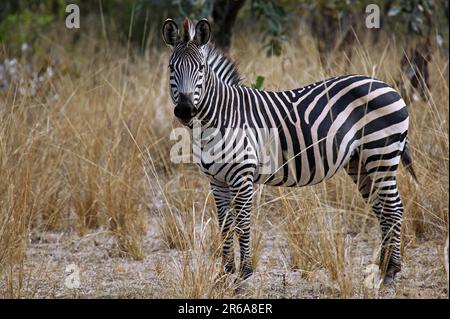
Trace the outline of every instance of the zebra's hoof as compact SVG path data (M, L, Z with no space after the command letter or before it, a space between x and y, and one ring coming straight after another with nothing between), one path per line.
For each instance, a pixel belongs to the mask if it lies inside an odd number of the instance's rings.
M245 280L252 276L253 272L253 271L252 267L246 267L240 271L240 276L242 280Z
M387 275L385 275L383 281L383 285L388 287L395 286L395 277Z
M238 295L246 294L244 293L247 291L248 285L248 281L245 279L249 279L251 276L251 274L244 278L243 275L242 275L236 278L234 282L235 287L234 288L234 293Z
M396 274L401 270L397 267L389 267L388 270L387 270L383 280L383 285L388 286L395 286L395 278Z
M226 274L231 274L235 273L236 269L234 262L229 262L224 265L224 270Z

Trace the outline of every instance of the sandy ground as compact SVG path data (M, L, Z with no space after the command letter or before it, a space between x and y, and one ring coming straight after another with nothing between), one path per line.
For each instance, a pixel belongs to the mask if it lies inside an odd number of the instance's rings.
M179 274L173 269L181 264L181 253L174 249L169 249L159 237L155 217L150 217L145 244L145 258L140 261L134 261L129 258L119 256L115 250L114 240L107 232L99 231L82 236L51 232L36 234L31 238L25 268L23 296L37 298L166 298L181 297L175 293ZM369 265L372 254L371 240L359 234L352 234L351 242L353 256L361 256L353 259L354 270L352 276L354 290L352 298L448 298L448 289L443 257L443 247L431 241L419 240L405 249L403 269L399 276L395 287L376 289L367 288L364 284L364 270ZM301 272L289 269L284 234L265 232L262 241L261 257L254 276L245 283L244 289L226 296L232 298L249 297L272 298L341 298L338 283L328 278L326 270L320 269L308 277L301 276ZM69 288L71 282L67 270L74 264L79 268L79 288Z

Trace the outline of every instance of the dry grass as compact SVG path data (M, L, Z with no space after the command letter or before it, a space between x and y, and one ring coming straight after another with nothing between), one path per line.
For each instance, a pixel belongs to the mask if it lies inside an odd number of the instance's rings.
M55 62L55 75L44 83L36 95L22 94L14 86L0 95L0 253L0 294L4 297L95 297L107 289L107 296L144 297L235 297L233 279L220 274L220 238L207 178L201 176L193 165L174 165L169 159L171 129L175 126L168 95L167 52L150 48L144 56L130 55L126 48L93 40L96 36L87 31L75 47L67 50L57 43L66 43L65 35L56 32L40 40ZM364 270L375 261L380 242L377 221L363 202L351 180L342 172L326 184L300 189L260 187L257 192L253 217L253 258L257 271L244 296L257 297L377 297L379 293L364 286ZM447 297L448 271L444 247L448 234L449 141L448 136L448 58L436 49L431 65L430 102L418 101L409 106L411 118L410 139L420 185L416 185L401 168L398 185L406 207L403 246L405 266L397 292L389 297ZM279 58L266 58L256 41L248 40L244 34L237 34L231 55L238 58L241 71L250 82L259 74L266 77L266 89L285 89L297 87L322 78L345 73L371 74L392 84L400 76L399 63L402 49L387 39L382 46L366 41L355 48L352 61L347 63L344 58L330 59L330 67L324 71L310 38L307 34L287 45L285 55ZM105 277L93 276L85 281L91 290L71 292L62 286L65 266L74 258L81 266L89 260ZM424 251L431 257L418 264L415 255ZM88 254L98 250L107 251L106 260ZM44 256L53 250L63 252L49 261ZM135 273L127 272L127 263L134 264ZM49 98L48 91L56 91L59 98ZM116 278L105 288L107 278ZM85 277L92 272L85 265ZM55 235L59 239L45 239Z

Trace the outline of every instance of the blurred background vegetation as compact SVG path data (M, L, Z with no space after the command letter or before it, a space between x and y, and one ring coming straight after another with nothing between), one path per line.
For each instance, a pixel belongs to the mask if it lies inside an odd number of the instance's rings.
M317 37L321 50L329 51L339 42L349 41L349 33L360 35L359 31L365 26L366 7L370 4L376 4L380 7L381 25L380 31L403 38L419 40L423 38L432 37L439 45L448 44L448 0L280 0L107 0L76 0L72 1L60 0L2 0L0 4L0 42L12 50L17 50L23 42L30 43L42 34L53 24L60 24L64 22L66 5L73 3L80 7L82 22L86 22L102 24L101 31L110 34L117 33L124 41L129 39L140 49L147 44L152 31L159 30L164 20L169 17L181 22L186 15L195 20L206 16L213 23L216 34L216 44L226 51L229 47L235 23L250 25L266 33L266 41L263 45L267 47L269 54L281 54L282 42L299 32L299 27L310 29Z
M11 57L22 55L31 48L27 54L39 53L34 41L46 36L48 29L64 27L66 6L70 3L76 3L80 7L81 28L71 33L72 39L63 45L67 49L76 44L82 31L88 28L93 31L92 36L100 46L112 39L118 39L130 49L141 53L148 49L159 49L163 44L160 38L159 31L163 21L169 17L180 23L186 15L195 20L206 16L213 24L214 38L215 45L227 52L231 45L234 30L237 25L263 34L261 49L269 55L282 55L284 41L297 41L306 31L313 35L324 67L326 68L329 55L341 51L351 60L352 56L352 45L360 42L363 37L370 36L375 43L380 39L380 33L384 33L398 41L404 49L405 57L398 63L414 87L418 88L421 96L425 96L424 90L419 89L428 84L428 65L432 49L439 47L448 55L449 31L448 0L267 0L107 0L78 0L74 1L58 0L1 0L0 5L0 56ZM368 30L365 25L366 15L366 7L370 4L376 4L380 9L380 28Z
M448 168L448 50L449 42L448 0L121 0L0 0L0 188L0 297L45 296L64 296L67 292L62 286L61 275L74 252L87 267L92 259L93 274L102 269L92 291L102 296L105 292L104 277L124 280L124 285L117 285L121 295L124 287L135 287L120 270L112 272L103 256L124 256L143 261L140 272L131 267L140 291L142 281L162 286L152 296L197 297L208 291L228 297L226 289L215 289L215 253L204 259L204 251L218 251L217 228L211 222L205 232L196 231L210 198L207 179L191 166L172 163L169 158L172 143L168 137L175 122L169 96L167 62L171 51L164 45L160 29L165 19L170 17L181 23L185 15L194 20L207 17L212 24L215 45L237 59L247 84L259 89L290 89L328 77L349 73L372 74L401 90L411 113L411 143L421 186L415 186L404 174L400 175L400 189L405 195L405 241L407 283L400 288L405 297L448 296L448 280L444 269L443 244L448 235ZM255 217L254 242L255 259L280 260L277 270L265 277L271 288L286 266L305 269L308 274L325 269L339 286L338 294L330 295L328 288L321 293L327 296L367 296L363 281L356 279L353 266L366 267L359 259L347 258L353 249L341 234L355 234L355 243L365 236L367 210L345 173L338 178L310 189L293 191L276 188L261 191L257 201L263 218ZM286 243L285 232L290 242L285 258L281 258L275 245L263 252L262 235L274 230L274 224L280 225L275 242ZM80 29L66 29L66 5L76 3L80 10ZM365 24L368 4L377 4L380 10L380 29L368 29ZM92 241L85 251L73 244L76 234ZM380 243L371 240L368 248L377 251ZM173 258L173 247L180 251L179 258ZM50 254L54 256L52 267L47 267ZM58 242L58 246L47 244L47 238ZM184 255L188 246L193 255ZM276 291L285 291L282 282ZM102 253L88 257L93 250ZM57 246L64 253L53 253ZM329 207L341 207L336 212Z

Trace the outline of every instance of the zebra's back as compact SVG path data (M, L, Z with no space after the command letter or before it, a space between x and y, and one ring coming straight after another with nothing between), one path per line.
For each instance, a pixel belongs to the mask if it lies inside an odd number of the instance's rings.
M386 83L366 76L350 75L333 78L312 84L296 90L277 92L253 91L249 93L259 96L254 115L258 123L276 129L278 133L277 149L271 154L276 154L270 173L261 173L260 169L254 178L256 183L280 186L300 186L316 184L331 177L341 168L347 164L355 152L360 152L363 159L367 160L375 148L378 153L403 152L408 126L408 115L405 103L399 94Z

